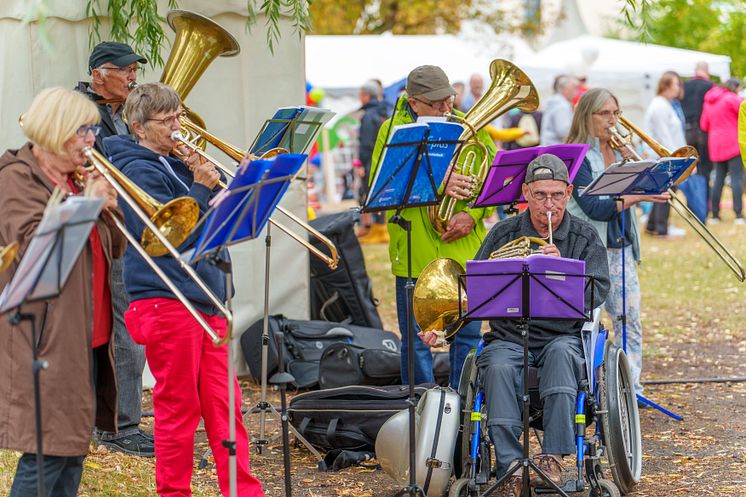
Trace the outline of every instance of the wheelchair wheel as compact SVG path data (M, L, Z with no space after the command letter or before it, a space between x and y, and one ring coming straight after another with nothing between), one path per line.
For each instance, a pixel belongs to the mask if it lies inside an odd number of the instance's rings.
M612 481L604 479L600 479L598 482L601 492L600 497L621 497L621 494L617 486Z
M476 350L471 350L466 357L460 378L458 392L460 396L462 409L461 424L461 429L458 436L454 457L454 473L457 478L468 477L469 473L470 457L470 437L468 432L471 423L469 417L465 412L473 408L475 393L475 385L478 369L476 365Z
M599 383L600 393L601 420L608 460L613 479L622 495L629 493L641 477L642 452L639 414L627 358L621 349L610 343L606 349L605 358Z
M468 497L468 488L469 478L460 478L455 480L451 486L447 497Z

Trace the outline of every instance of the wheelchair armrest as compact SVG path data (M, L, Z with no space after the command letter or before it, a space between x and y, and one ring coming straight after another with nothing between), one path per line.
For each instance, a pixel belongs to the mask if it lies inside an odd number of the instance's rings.
M598 330L600 325L601 311L601 307L598 307L593 310L592 315L593 320L588 321L583 324L581 332L589 332L594 330Z

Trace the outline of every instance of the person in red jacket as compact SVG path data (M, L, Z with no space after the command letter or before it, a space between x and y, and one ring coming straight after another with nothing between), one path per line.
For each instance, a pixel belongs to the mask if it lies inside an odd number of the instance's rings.
M702 131L708 132L708 140L709 152L715 171L715 177L711 198L712 204L711 209L714 222L719 222L720 202L721 195L726 175L729 174L733 198L733 206L736 216L735 224L746 224L742 212L742 202L744 175L742 159L740 153L738 141L738 112L742 100L738 95L741 85L740 81L736 79L730 79L721 86L715 86L706 93L700 123Z

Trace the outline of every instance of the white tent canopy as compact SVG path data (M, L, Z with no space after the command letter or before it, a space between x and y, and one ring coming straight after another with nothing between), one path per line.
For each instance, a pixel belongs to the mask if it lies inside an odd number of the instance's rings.
M448 35L382 35L327 36L306 36L306 73L308 81L313 85L327 89L338 88L357 89L368 79L379 78L385 86L405 78L414 67L425 64L431 64L441 66L453 81L465 81L475 72L487 77L490 60L498 57L519 61L528 54L532 53L526 42L518 38L503 37L488 43L481 43L464 36Z

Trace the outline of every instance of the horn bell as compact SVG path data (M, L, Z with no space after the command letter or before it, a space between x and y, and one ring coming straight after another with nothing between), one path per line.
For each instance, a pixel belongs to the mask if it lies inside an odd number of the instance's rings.
M461 263L449 258L439 258L428 264L418 277L414 290L413 303L413 309L415 320L423 332L436 330L447 331L446 338L453 336L461 326L459 322L459 310L466 307L466 296L463 291L459 302L459 278L465 271Z

